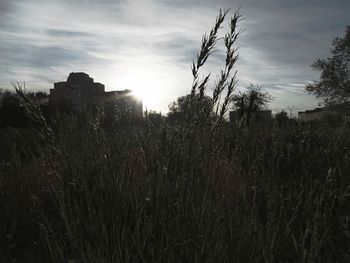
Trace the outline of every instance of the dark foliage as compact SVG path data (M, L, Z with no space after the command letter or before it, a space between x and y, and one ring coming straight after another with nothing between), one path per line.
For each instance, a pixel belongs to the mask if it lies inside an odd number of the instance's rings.
M198 117L201 118L213 115L213 109L212 100L211 98L207 96L203 96L201 99L199 94L196 94L192 99L190 93L189 95L183 96L178 98L176 102L171 103L169 106L169 110L168 117L169 121L185 121L185 117L189 114L195 112L195 108L199 108Z
M239 92L233 96L232 95L232 100L234 108L238 113L238 117L241 118L243 126L249 125L252 115L256 112L265 108L270 101L272 100L272 96L268 93L262 91L262 86L255 86L251 84L247 89L247 91L243 92Z
M26 109L26 114L32 124L29 129L1 129L0 150L6 145L8 154L0 159L0 259L4 262L89 262L93 263L126 262L348 262L350 253L349 217L350 197L350 136L350 126L343 122L333 127L321 122L303 123L290 122L285 127L273 125L259 127L254 125L241 129L224 123L220 110L213 122L208 122L205 114L198 114L206 108L204 96L196 87L185 118L175 123L164 121L157 123L147 116L141 126L129 121L126 116L111 118L110 128L105 128L104 111L84 109L76 114L59 114L48 124L36 102L17 88L17 93ZM205 43L204 49L211 51ZM197 93L200 103L196 104ZM199 53L206 59L206 53Z
M313 69L321 73L320 80L306 86L306 90L320 98L324 99L326 104L332 104L347 101L350 97L350 26L347 26L345 36L342 38L336 38L333 40L331 52L331 57L324 59L317 59L312 65Z
M0 100L0 126L3 127L25 127L29 125L29 121L27 117L26 116L25 109L22 104L20 98L17 94L9 92L5 92L2 96Z
M287 123L289 119L288 116L287 112L286 112L282 110L281 112L276 113L275 118L276 121L279 127L286 126Z

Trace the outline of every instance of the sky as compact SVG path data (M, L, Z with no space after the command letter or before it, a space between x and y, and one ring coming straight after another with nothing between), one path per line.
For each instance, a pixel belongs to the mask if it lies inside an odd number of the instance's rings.
M317 80L320 75L309 67L315 59L327 57L333 38L344 36L346 25L350 24L350 0L264 0L91 0L0 0L0 89L10 89L12 81L25 82L28 89L49 91L54 82L65 81L70 72L86 72L97 82L103 83L107 90L132 89L143 97L145 108L166 113L171 102L190 92L192 82L191 64L199 50L203 34L211 29L220 8L231 8L231 16L238 7L244 19L240 22L239 27L244 30L237 43L239 47L239 60L236 66L239 81L236 91L243 90L251 84L260 85L275 98L269 106L275 112L282 110L295 112L316 107L320 101L305 93L304 88L307 83ZM209 60L202 73L212 72L212 81L207 91L209 96L219 70L224 66L223 53L223 43L219 40L216 52ZM227 29L228 20L219 33L222 37Z

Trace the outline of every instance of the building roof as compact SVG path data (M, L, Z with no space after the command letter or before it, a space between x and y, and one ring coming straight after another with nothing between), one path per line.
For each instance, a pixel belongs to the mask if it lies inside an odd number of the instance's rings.
M343 102L343 103L332 105L327 106L323 107L319 107L312 110L301 111L297 112L300 114L306 113L304 114L309 114L322 111L338 110L343 108L350 107L350 103L348 102Z
M67 82L71 82L86 81L92 81L92 82L94 81L93 78L92 78L87 74L83 72L71 72L68 77L67 80Z

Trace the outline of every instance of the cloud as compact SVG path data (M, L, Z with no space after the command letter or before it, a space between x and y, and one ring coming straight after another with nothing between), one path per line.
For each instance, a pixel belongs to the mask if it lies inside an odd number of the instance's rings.
M4 87L12 80L26 81L34 88L51 88L54 81L64 80L71 71L85 71L97 80L105 84L108 89L123 88L127 85L150 86L155 80L161 88L162 98L153 106L164 112L171 101L188 92L191 84L190 65L199 48L202 34L210 29L214 22L219 8L236 8L241 5L241 11L245 19L241 24L246 30L239 39L240 51L240 58L237 66L241 89L250 83L261 84L276 97L271 106L276 107L295 104L299 107L313 107L317 103L312 97L304 94L303 85L319 77L309 66L315 58L327 56L331 41L334 37L343 35L348 18L350 3L346 0L322 1L288 1L268 0L263 2L256 0L193 0L189 1L181 0L105 0L101 1L89 0L25 0L12 1L0 0L0 54L2 61L0 68L0 87ZM221 48L209 60L205 71L212 71L214 80L223 62L224 56ZM138 79L138 75L153 75L144 83Z
M45 32L48 36L58 37L62 37L64 38L68 37L75 38L92 37L94 36L94 34L85 32L74 31L55 29L46 29Z

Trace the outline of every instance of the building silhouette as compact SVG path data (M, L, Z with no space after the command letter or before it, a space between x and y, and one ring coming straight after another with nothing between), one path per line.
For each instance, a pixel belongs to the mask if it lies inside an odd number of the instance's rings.
M345 102L343 103L337 104L319 108L314 108L316 109L303 111L298 112L298 116L300 121L305 122L313 121L317 120L321 120L327 117L333 118L340 117L345 118L343 117L349 116L350 112L350 104L349 102Z
M135 117L142 117L143 113L142 105L142 101L136 98L133 94L131 90L112 91L106 92L103 84L94 81L88 74L81 72L76 73L72 72L68 77L67 81L54 83L54 88L50 89L49 100L49 106L56 108L63 108L70 109L74 111L80 111L84 105L114 105L128 112Z

